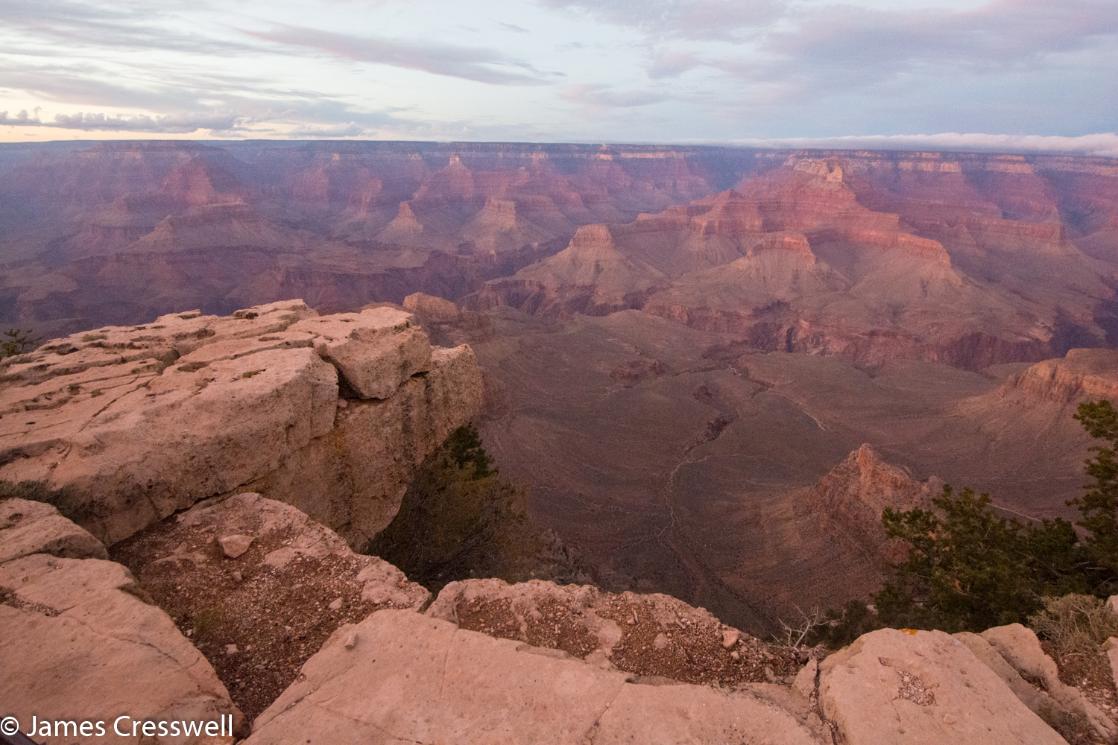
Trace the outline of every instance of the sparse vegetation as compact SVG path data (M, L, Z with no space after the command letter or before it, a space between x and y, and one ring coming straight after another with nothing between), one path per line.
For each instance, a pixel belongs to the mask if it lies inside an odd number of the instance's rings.
M1070 594L1060 597L1046 598L1042 609L1029 617L1029 624L1039 635L1047 640L1058 658L1065 660L1076 658L1099 663L1108 672L1106 663L1099 653L1100 647L1111 637L1118 637L1118 615L1111 611L1104 600L1090 595Z
M933 502L933 509L886 510L882 520L888 536L902 540L908 551L874 602L882 624L949 630L980 630L991 626L1034 619L1042 636L1056 642L1049 634L1065 636L1056 626L1057 617L1075 618L1077 624L1098 621L1085 610L1086 596L1104 597L1118 588L1118 413L1108 401L1081 404L1075 417L1099 442L1085 468L1091 481L1082 496L1070 502L1080 513L1074 525L1063 518L1025 523L1002 516L992 506L988 496L965 489L957 492L947 487ZM1049 599L1069 595L1068 609ZM1080 609L1072 614L1070 604Z
M16 328L9 328L0 335L0 359L25 353L34 349L42 341L33 335L32 330Z
M524 490L500 477L482 443L476 429L468 425L456 430L438 451L427 459L405 496L396 518L369 546L366 552L382 557L403 570L408 577L435 590L451 581L473 577L500 577L514 582L538 577L562 581L589 580L558 536L535 525L528 514Z
M798 617L794 620L778 619L782 631L774 635L774 641L783 646L797 651L804 646L813 646L812 642L818 635L818 631L827 624L828 619L825 613L819 608L814 608L807 612L797 606Z

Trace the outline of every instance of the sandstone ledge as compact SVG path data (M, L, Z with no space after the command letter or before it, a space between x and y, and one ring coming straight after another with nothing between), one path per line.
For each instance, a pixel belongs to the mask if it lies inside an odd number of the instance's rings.
M754 683L790 682L804 661L796 650L768 643L723 624L707 611L664 594L610 593L588 585L562 585L540 580L511 584L495 579L455 581L444 587L426 612L429 616L453 622L459 627L546 648L555 649L598 666L645 676L726 687L739 687Z
M480 374L470 348L433 349L407 312L385 307L321 318L299 300L252 307L225 317L206 316L196 311L166 315L145 326L103 328L52 341L30 353L5 360L0 370L0 480L40 482L57 492L57 505L104 542L112 544L201 499L242 490L250 484L278 498L296 503L312 516L340 530L353 545L361 545L391 520L414 469L453 429L475 416L481 401Z

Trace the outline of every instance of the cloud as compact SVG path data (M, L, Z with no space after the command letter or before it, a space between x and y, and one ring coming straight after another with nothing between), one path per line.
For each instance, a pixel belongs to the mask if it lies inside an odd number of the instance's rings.
M220 131L231 131L238 128L238 117L230 114L196 113L171 114L159 116L137 115L130 116L80 112L75 114L57 114L52 121L43 120L37 115L31 115L26 109L10 117L6 111L0 111L0 126L22 126L56 128L76 130L176 134L190 134L201 130Z
M118 0L111 4L99 4L95 2L72 2L68 0L0 0L0 14L6 31L19 33L23 38L37 40L45 53L61 54L76 47L107 47L118 48L172 50L202 54L236 54L260 50L252 45L178 31L172 28L173 18L153 3L133 0ZM68 47L60 50L57 43L66 43Z
M894 78L907 73L929 71L944 75L961 70L975 74L1035 68L1046 64L1053 55L1084 50L1104 39L1118 40L1118 4L1112 0L1063 0L1056 4L1047 0L992 0L974 9L961 10L929 8L910 10L884 10L846 6L827 6L801 14L793 26L771 32L759 48L767 62L755 68L743 63L723 67L741 74L796 78L829 86L862 84Z
M342 124L327 126L292 129L285 132L286 136L295 139L340 139L365 136L371 132L368 128L354 122L349 122Z
M64 103L138 110L157 114L112 115L94 114L73 115L69 123L72 127L91 131L188 133L202 129L228 131L272 125L310 130L317 126L356 125L369 133L383 127L405 130L419 127L417 123L400 116L399 110L365 110L316 92L275 86L268 80L244 75L220 73L196 73L153 66L147 69L153 80L107 82L110 73L95 66L35 65L11 64L0 68L0 87L24 92L37 98ZM61 126L48 121L38 126Z
M601 84L576 84L567 86L561 90L560 95L563 99L571 103L594 108L629 108L649 105L661 102L667 99L666 95L654 91L640 90L618 90Z
M158 116L138 115L129 116L82 112L74 114L60 114L55 116L53 126L68 129L99 131L153 132L172 134L185 134L203 130L227 131L237 129L239 120L236 115L228 114L198 113L170 114Z
M748 30L763 28L778 19L785 11L784 0L644 0L640 3L629 0L538 0L539 4L554 9L564 9L589 15L609 23L632 28L657 37L705 40L732 40Z
M1019 153L1057 153L1118 158L1118 133L1097 133L1078 136L1058 136L946 132L931 134L876 135L856 135L814 138L757 138L736 140L735 144L753 147L780 148L886 149L911 150L973 151Z
M315 29L286 26L277 26L267 31L245 31L256 38L292 47L310 49L335 57L414 70L491 84L518 85L542 84L548 82L544 76L526 63L512 59L499 52L479 47L466 47L435 42L418 42L345 34Z
M705 66L711 66L712 64L699 55L689 51L683 51L671 49L658 49L651 56L646 72L651 79L661 79L675 77L695 68Z
M42 123L37 114L33 115L25 109L10 117L8 111L0 111L0 126L40 126Z

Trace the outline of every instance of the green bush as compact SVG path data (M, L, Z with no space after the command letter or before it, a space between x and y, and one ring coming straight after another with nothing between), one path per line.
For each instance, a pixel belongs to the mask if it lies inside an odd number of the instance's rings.
M979 630L997 625L1025 621L1045 607L1045 598L1075 593L1104 597L1118 587L1118 420L1118 413L1108 401L1081 404L1076 417L1088 432L1103 443L1092 448L1093 456L1085 466L1091 482L1081 497L1070 502L1080 513L1074 525L1063 519L1023 522L1004 517L991 506L989 496L967 489L957 492L947 486L928 509L883 512L885 533L906 545L905 558L893 567L889 579L874 599L882 624L951 630Z
M390 525L368 545L367 552L382 557L402 569L412 579L436 591L450 581L472 577L494 577L515 581L539 577L565 581L581 581L587 579L577 560L556 535L537 526L529 516L525 491L500 477L473 426L468 425L453 432L441 448L425 461L404 497L399 512Z
M22 354L35 348L40 342L31 331L26 329L10 328L0 334L0 358Z

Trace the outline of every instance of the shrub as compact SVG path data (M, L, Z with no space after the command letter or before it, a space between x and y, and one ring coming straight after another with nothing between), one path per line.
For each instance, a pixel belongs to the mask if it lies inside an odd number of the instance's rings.
M1082 496L1068 503L1079 511L1075 525L1063 519L1021 522L1002 516L991 506L989 496L967 489L957 492L948 487L933 502L932 509L885 510L882 520L888 536L901 540L907 547L905 558L894 567L883 589L875 597L875 604L884 623L949 630L979 630L996 625L1024 621L1047 607L1045 598L1069 594L1105 596L1118 589L1118 413L1107 400L1079 405L1076 417L1090 435L1102 442L1091 448L1093 455L1085 464L1090 481Z
M554 533L539 528L529 516L525 491L500 477L475 428L468 425L453 432L441 448L426 460L403 498L400 510L390 525L369 544L366 552L382 557L403 570L412 579L435 591L453 580L482 576L517 581L540 577L569 582L588 578L577 559Z
M32 331L26 329L10 328L0 334L0 359L5 357L18 355L32 350L39 344L40 340L34 336Z
M1029 624L1039 635L1050 643L1057 656L1064 659L1080 656L1086 659L1098 657L1101 646L1111 637L1118 636L1118 617L1101 598L1082 594L1070 594L1065 596L1044 598L1043 609L1029 616Z
M874 600L881 617L886 624L941 629L950 631L973 630L1020 621L1041 607L1043 596L1084 589L1085 581L1078 569L1083 558L1073 526L1063 519L1024 524L998 515L992 507L988 496L965 489L958 493L947 486L933 501L933 509L916 509L900 512L887 509L882 518L888 536L903 540L908 546L907 557L894 568L891 578Z

